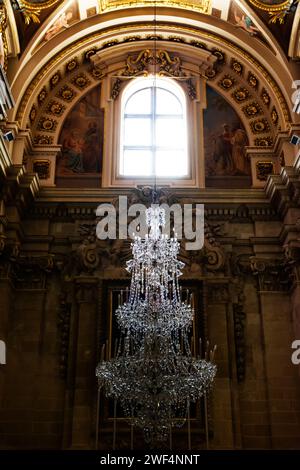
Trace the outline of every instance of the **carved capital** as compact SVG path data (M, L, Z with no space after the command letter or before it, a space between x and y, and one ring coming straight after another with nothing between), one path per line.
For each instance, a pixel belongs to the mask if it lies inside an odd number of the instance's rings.
M284 259L273 259L254 257L250 257L250 267L253 274L258 277L259 283L259 287L261 291L273 291L277 292L279 291L288 292L291 287L293 278L293 274L290 266L286 263Z

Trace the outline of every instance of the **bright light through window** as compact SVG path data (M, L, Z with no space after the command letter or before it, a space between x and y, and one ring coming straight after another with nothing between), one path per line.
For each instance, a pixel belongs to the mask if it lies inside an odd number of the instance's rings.
M154 176L166 178L171 177L183 177L188 175L187 139L186 116L186 102L185 95L181 87L174 80L166 78L153 78L138 78L127 86L122 97L121 149L120 156L120 175L131 177L148 177Z

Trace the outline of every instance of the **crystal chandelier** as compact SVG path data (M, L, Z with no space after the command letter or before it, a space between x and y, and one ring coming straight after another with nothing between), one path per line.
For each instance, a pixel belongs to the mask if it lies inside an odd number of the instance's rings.
M210 360L192 356L189 333L191 329L194 313L192 306L192 295L187 292L185 301L178 280L185 264L177 259L180 246L176 238L170 238L162 232L165 222L165 211L154 203L146 212L146 220L149 233L143 238L136 236L132 245L133 258L127 262L127 270L131 275L131 288L119 296L119 305L115 313L121 336L115 348L115 357L105 362L103 356L96 369L99 389L103 388L106 396L112 398L120 403L124 413L132 425L140 428L144 431L145 441L153 443L164 441L172 428L183 425L189 413L190 403L195 402L209 390L216 373L216 367L213 363L214 350L210 352Z

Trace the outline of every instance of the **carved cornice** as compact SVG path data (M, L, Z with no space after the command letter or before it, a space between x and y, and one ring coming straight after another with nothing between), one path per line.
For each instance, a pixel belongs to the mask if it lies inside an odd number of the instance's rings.
M1 179L7 176L8 169L10 168L11 164L12 164L11 159L1 132L0 133L0 181L2 180Z
M100 11L103 12L125 8L132 7L143 6L150 6L157 7L157 6L186 8L197 11L203 14L211 14L212 8L212 0L100 0Z
M205 32L195 28L176 26L171 34L165 34L160 39L188 46L205 52L216 53L221 52L224 57L230 49L230 60L234 59L234 64L242 62L245 68L247 63L247 73L249 65L251 74L248 83L247 79L241 88L245 88L245 83L249 96L253 90L253 76L257 80L259 93L265 91L269 98L268 105L264 111L269 117L269 125L277 129L279 124L285 128L285 123L290 121L289 109L281 90L269 73L255 58L251 56L244 50L225 39L215 34ZM17 119L25 126L24 113L26 111L26 120L32 110L27 107L29 100L33 105L32 95L36 96L44 87L48 88L45 78L50 70L55 72L55 67L60 71L64 69L67 61L70 61L70 54L78 54L79 50L85 61L87 56L112 48L136 41L146 41L149 25L143 24L139 26L143 29L141 35L136 32L129 37L131 26L127 25L126 35L120 33L121 27L111 28L111 35L106 37L106 33L100 32L93 34L70 45L47 63L42 70L38 72L36 76L29 85L22 98L22 102L18 110ZM264 106L264 99L259 95L256 100L258 107ZM241 79L239 72L235 65L233 71L240 82ZM186 35L200 38L196 41L195 39L187 40ZM159 28L168 29L168 24L161 24ZM212 47L201 40L214 44ZM213 74L208 77L212 79L217 75ZM82 57L76 57L82 64ZM276 122L275 115L278 115L278 123ZM148 33L149 40L154 40ZM222 48L226 49L226 53L221 51ZM85 46L91 48L84 51ZM268 140L264 139L264 146ZM218 62L219 67L222 62ZM246 103L242 103L243 108Z
M270 175L265 189L266 193L273 205L280 214L283 219L290 208L295 208L300 207L300 175L299 170L295 167L284 167L279 175Z
M0 177L0 250L2 253L6 244L13 245L24 235L21 221L20 220L24 214L33 204L39 191L39 182L36 175L27 173L23 165L12 165L9 160L5 158L5 154L0 153L0 158L5 176ZM10 212L8 216L7 207L16 207L16 212ZM9 231L9 236L5 233Z
M27 209L36 198L39 192L39 181L36 174L31 173L27 173L23 165L11 165L7 170L7 177L4 184L2 188L2 197L6 205L16 205L21 212Z
M255 207L267 213L271 211L268 198L263 189L204 189L176 188L176 198L187 203L199 203L210 204L211 209L216 216L219 211L234 215L234 212L229 212L235 210L236 204L240 205L244 203ZM52 204L64 202L66 204L77 203L79 207L82 204L97 204L101 202L110 201L120 195L120 189L114 188L89 189L89 188L82 189L79 196L77 188L48 188L41 188L38 196L36 200L37 203L47 203ZM132 189L126 188L122 188L122 194L129 196L132 192ZM167 186L166 191L171 190Z

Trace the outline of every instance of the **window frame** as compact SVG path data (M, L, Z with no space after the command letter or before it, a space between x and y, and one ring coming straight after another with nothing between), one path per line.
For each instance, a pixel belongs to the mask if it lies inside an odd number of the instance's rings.
M127 86L132 81L139 79L135 77L116 77L114 68L102 82L101 106L104 110L104 146L103 151L102 188L131 188L145 185L153 185L154 181L153 177L137 178L123 177L119 175L120 148L121 126L121 108L122 98ZM205 80L199 76L193 77L193 83L195 87L196 95L192 99L189 94L188 79L182 79L178 80L172 77L170 79L175 81L181 88L186 98L186 113L188 154L190 173L189 177L160 178L156 178L156 183L163 187L182 188L194 188L199 189L205 187L204 149L203 140L203 110L206 106ZM112 97L112 91L116 85L116 80L119 80L118 86L119 90L117 96Z
M187 116L187 109L186 96L181 87L173 80L163 77L152 77L140 78L130 82L124 89L121 99L120 128L120 144L117 174L119 178L140 179L142 180L150 178L163 179L174 179L190 178L191 174L188 141ZM184 140L182 149L175 146L164 146L160 148L156 142L156 125L157 119L179 119L182 121L182 125L184 128ZM157 174L157 151L177 151L182 150L187 172L181 175L176 175L170 176ZM124 152L127 146L127 150L148 151L151 155L150 166L151 170L151 174L137 175L124 174L124 170L122 172L122 165L124 169L125 160ZM127 145L125 142L125 131L126 119L144 119L150 123L150 145ZM180 105L182 112L177 114L167 113L162 114L157 112L157 89L164 90L172 95L177 100ZM130 99L143 90L150 90L150 112L135 114L126 113L126 108Z

